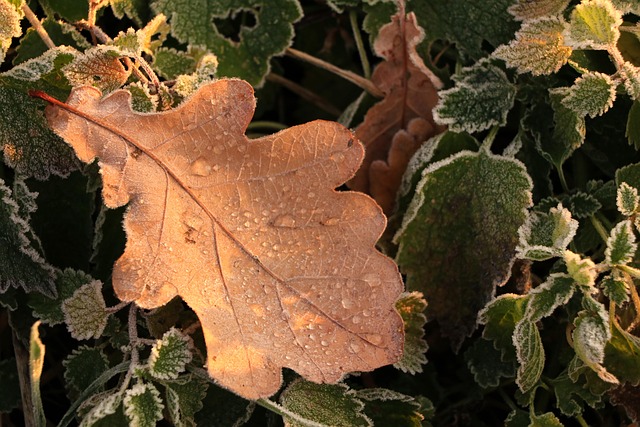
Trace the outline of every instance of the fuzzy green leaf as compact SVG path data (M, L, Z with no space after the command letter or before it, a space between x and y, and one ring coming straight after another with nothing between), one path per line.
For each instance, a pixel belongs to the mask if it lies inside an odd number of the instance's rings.
M109 3L114 14L119 20L126 16L131 19L132 19L140 28L150 13L148 1L144 0L109 0Z
M525 312L525 317L532 322L536 322L551 315L556 308L567 303L575 291L575 283L572 277L568 275L560 273L555 273L550 275L546 281L532 290L529 294L529 303Z
M91 385L101 374L109 368L108 362L107 358L100 348L84 346L81 346L73 351L62 363L65 369L64 377L66 386L71 400L75 399L78 395Z
M625 182L622 182L617 191L617 196L616 201L617 207L620 213L627 217L633 215L638 208L640 204L640 198L638 195L638 190L634 187L632 187Z
M99 338L102 334L106 326L109 314L101 291L102 284L99 280L95 280L90 283L78 288L71 297L63 301L62 306L62 310L64 314L64 320L72 336L76 339L80 340L94 338Z
M151 383L138 383L126 391L124 395L123 403L125 415L130 419L130 426L141 427L155 427L157 421L162 420L162 410L164 407L161 400L159 391Z
M583 412L584 402L593 407L601 401L602 397L591 392L585 385L583 379L579 379L576 383L571 379L565 371L561 375L554 379L550 380L554 392L556 397L556 405L561 412L567 416L575 416Z
M144 53L153 55L155 51L165 40L170 28L166 21L166 17L162 14L157 16L144 26L146 27L134 31L131 27L125 32L120 32L116 38L110 43L114 46L116 46L125 54L134 57L140 57Z
M72 25L62 21L59 21L54 18L49 17L42 22L43 27L54 43L59 49L64 46L81 50L89 48L91 46L80 32ZM48 53L49 48L42 40L34 28L30 26L27 30L25 35L20 39L20 43L17 49L17 54L13 61L15 66L31 59L35 59Z
M508 12L513 15L516 20L521 21L526 21L547 16L560 16L567 6L570 0L517 0L516 3L508 8Z
M39 2L46 14L50 17L55 17L56 15L68 22L73 22L88 18L87 17L88 13L88 2L73 0L39 0Z
M625 265L631 261L637 249L636 239L633 230L631 221L625 220L617 224L613 229L610 236L607 240L607 247L605 251L605 262L609 265Z
M574 48L581 49L600 49L605 50L609 48L614 48L620 36L619 27L622 23L622 14L613 6L609 0L584 0L572 11L568 33L569 42Z
M363 413L364 403L358 398L356 393L343 384L316 384L302 379L298 379L290 384L283 392L280 398L280 403L290 414L284 414L285 425L289 427L308 426L303 420L311 421L322 425L350 427L365 426L373 426L372 421ZM295 419L299 417L303 419Z
M564 260L569 274L574 281L579 285L585 287L593 287L595 284L595 280L597 276L597 272L595 264L590 258L583 258L579 255L568 250L564 252Z
M635 386L640 385L640 337L637 336L623 330L618 323L614 321L611 328L611 337L605 348L605 364L610 372L623 382L628 382Z
M31 328L30 339L29 364L31 400L32 408L24 408L33 412L33 418L36 422L38 426L46 426L46 420L41 398L40 383L44 363L45 351L45 347L40 339L38 328L41 322L36 321Z
M404 323L405 341L402 359L393 365L398 369L413 374L422 372L422 365L426 364L427 360L425 354L428 348L427 342L424 338L424 326L426 323L426 316L423 314L428 304L420 292L403 293L400 298L396 301L396 308L400 314Z
M640 150L640 101L636 100L634 102L629 110L627 120L625 136L627 137L629 145L632 145L636 150Z
M275 55L281 54L291 44L294 32L292 24L300 18L302 12L298 2L294 0L281 0L266 2L262 0L228 0L220 1L206 0L192 1L156 0L151 4L155 11L170 16L172 35L181 42L193 45L202 45L219 57L220 63L219 74L223 76L243 78L255 86L261 86L269 69L269 60ZM239 13L252 14L256 23L253 27L242 26L237 35L237 42L223 35L224 28L213 21L217 19L229 21Z
M175 79L178 75L189 74L195 71L196 63L197 62L195 58L182 51L175 50L177 49L161 47L155 53L152 65L159 75L167 79Z
M28 292L37 292L52 297L56 295L54 281L55 269L48 264L34 245L30 238L34 235L29 222L28 212L20 213L20 207L10 189L4 185L4 181L0 178L0 230L2 230L0 240L0 294L9 287L21 287ZM33 201L36 196L31 193Z
M64 314L62 310L62 302L73 295L76 290L82 286L90 283L94 279L82 271L78 271L71 269L67 269L57 273L55 280L55 288L57 291L57 295L54 299L38 294L29 294L28 304L33 310L33 315L38 318L44 323L53 326L64 322Z
M521 74L529 72L535 75L551 74L558 71L567 61L573 50L565 44L563 33L567 24L559 17L546 17L525 22L515 35L515 39L507 45L500 46L491 54L497 58L504 60L509 67L514 68Z
M640 101L640 68L635 66L628 62L625 62L619 70L620 76L623 80L625 89L632 99L636 101Z
M531 415L531 422L528 427L564 427L558 418L553 414L553 413L549 412L539 416L537 415Z
M203 400L209 387L208 383L200 379L193 376L189 376L182 381L171 382L165 383L166 389L166 400L167 409L175 426L180 427L195 426L197 425L194 419L195 414L203 408ZM229 402L225 400L225 408Z
M465 361L469 370L474 376L474 380L483 388L491 388L499 386L501 378L510 378L515 376L515 365L514 360L503 361L499 350L495 348L494 344L490 341L480 337L465 353Z
M357 398L361 400L365 405L364 413L372 420L374 426L417 427L421 427L424 417L419 411L421 404L412 397L391 390L380 388L368 388L356 392Z
M517 254L518 258L535 260L539 261L548 259L557 256L561 256L564 251L575 235L578 227L578 221L572 219L570 211L559 205L550 209L548 213L532 212L518 231L519 237L519 241L517 249Z
M20 384L16 364L16 358L8 358L0 361L0 378L2 378L2 387L0 387L0 413L7 413L20 406L21 399Z
M516 382L522 392L525 393L529 391L538 383L544 367L545 361L545 355L539 331L535 323L527 319L524 319L516 325L513 336L513 343L516 348L517 359L519 364L517 372Z
M640 188L640 163L633 163L625 166L617 170L615 180L618 187L625 181L629 186L636 188Z
M111 46L100 45L87 50L82 54L77 56L73 62L63 68L64 73L66 77L73 86L91 85L98 88L104 94L116 90L126 82L131 72L123 66L119 59L125 54L118 48Z
M179 374L185 370L186 364L190 362L192 358L192 343L189 337L183 334L178 329L172 328L163 335L162 339L157 341L152 348L148 363L150 374L156 378L165 380L177 378Z
M128 85L124 88L131 94L131 105L133 110L137 112L142 112L144 113L156 111L157 105L157 96L151 95L147 86L135 81L134 83Z
M574 151L581 146L584 141L586 131L584 117L578 115L573 111L563 105L562 101L567 94L567 88L558 88L550 91L550 95L551 105L553 109L554 127L552 137L546 141L540 141L540 149L548 160L559 169L567 158L569 158Z
M435 121L441 124L448 125L451 131L472 133L488 129L493 126L503 126L506 122L507 115L514 103L516 91L516 87L509 80L504 72L487 60L481 60L472 66L464 68L451 78L457 83L455 87L439 92L440 100L433 112Z
M403 224L393 240L400 245L396 258L401 269L407 276L407 289L422 291L429 302L428 314L439 321L444 335L451 337L453 349L458 349L464 338L475 330L477 314L492 297L496 287L505 283L509 276L511 266L514 260L518 229L526 219L526 209L531 203L531 181L522 164L515 160L482 152L477 153L461 152L443 161L430 165L424 172L424 176L417 186L416 193L403 219ZM451 268L452 265L464 265L465 268Z
M592 118L603 114L611 108L616 97L616 88L617 84L607 75L599 72L592 72L584 74L576 80L573 86L569 88L566 95L561 101L564 106L570 109L580 116L588 115Z
M528 300L526 296L511 294L503 294L487 304L485 308L478 313L478 322L485 325L482 336L488 340L492 340L496 349L501 350L501 357L502 361L516 360L516 355L512 337L516 326L523 318Z
M600 285L605 296L606 296L617 305L621 305L629 300L630 284L624 277L618 277L615 275L608 275L601 280Z
M19 10L6 0L0 0L0 63L4 62L5 55L11 44L12 38L21 36L22 32L20 22L22 18L22 14L17 11Z
M201 86L212 81L213 80L218 67L218 60L215 55L205 54L199 61L195 72L189 75L181 75L177 77L173 88L177 94L185 98L192 94Z

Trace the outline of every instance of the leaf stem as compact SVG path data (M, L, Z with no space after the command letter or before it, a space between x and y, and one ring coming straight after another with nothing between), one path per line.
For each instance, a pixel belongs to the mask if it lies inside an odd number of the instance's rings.
M29 7L26 1L22 3L21 8L27 19L34 29L35 29L39 36L48 48L51 49L56 47L55 43L52 40L38 18L34 13Z
M130 304L130 302L121 302L116 305L112 307L109 307L104 311L109 314L113 314L119 311L123 308Z
M639 296L634 282L633 281L630 287L631 298L635 309L636 315L634 319L631 323L626 329L627 333L633 331L640 323L640 296Z
M248 130L263 129L267 129L279 131L279 130L283 130L288 128L288 126L278 122L270 121L256 121L250 123L247 128Z
M285 53L290 56L302 60L339 76L362 88L372 95L378 98L383 98L384 94L368 79L350 71L342 69L336 66L306 53L293 48L286 48Z
M569 188L564 173L562 166L562 164L561 164L555 169L557 169L558 175L564 192L568 193L569 192Z
M483 141L481 146L481 150L485 150L485 151L489 152L492 144L499 130L499 126L494 126L489 132Z
M371 78L371 69L370 65L364 45L359 27L357 20L357 13L355 9L350 11L349 16L353 34L357 49L359 54L364 76L367 80Z
M584 419L581 414L576 414L575 417L578 422L581 426L582 427L589 427L589 425Z
M326 100L313 92L282 76L270 72L266 77L267 80L281 85L285 87L325 111L336 116L340 116L341 111Z
M498 388L498 392L501 397L508 406L512 411L516 411L518 409L514 402L513 401L506 393L502 388Z
M595 215L591 215L589 218L591 223L594 227L599 235L605 243L609 239L609 234L602 224L599 219L597 219Z

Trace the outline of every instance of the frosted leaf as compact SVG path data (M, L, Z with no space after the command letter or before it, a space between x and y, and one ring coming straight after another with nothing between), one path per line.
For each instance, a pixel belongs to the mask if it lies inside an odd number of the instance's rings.
M125 32L120 32L117 37L113 40L112 44L118 47L124 54L135 57L141 56L144 53L152 55L157 47L161 45L170 29L163 14L159 14L143 28L136 31L130 28ZM157 33L159 37L152 39Z
M196 59L188 53L171 48L161 47L155 53L152 65L156 72L161 76L168 80L173 79L180 75L192 73L195 69L196 63Z
M156 387L149 383L138 383L126 391L124 395L123 403L125 415L130 419L130 427L155 427L157 421L162 420L162 411L164 407L159 392Z
M102 334L107 323L108 315L105 302L101 291L102 283L97 280L92 281L92 282L77 289L72 296L63 302L62 307L65 321L72 336L76 339L80 340L94 338L99 338Z
M591 72L584 74L576 80L573 86L569 88L566 95L562 100L563 105L581 116L589 115L592 118L603 114L611 108L616 97L616 88L617 84L607 75L599 72Z
M606 296L617 305L621 305L629 300L630 286L635 286L630 278L621 274L619 274L614 270L614 274L606 276L600 283L600 286L605 296Z
M564 253L564 259L569 274L579 285L587 287L594 287L597 274L595 263L589 258L582 259L579 255L567 250Z
M54 70L58 61L69 61L79 54L74 48L66 46L60 46L48 50L44 53L36 58L30 59L17 65L0 76L6 78L10 78L23 81L35 82Z
M396 308L403 319L405 334L405 344L402 359L393 365L396 368L408 373L413 374L422 372L422 365L426 364L427 360L425 354L428 348L427 342L424 338L424 326L427 320L424 311L428 305L421 292L403 293L396 303Z
M638 194L638 190L625 182L622 182L618 188L616 201L617 207L620 213L625 216L630 216L634 214L638 208L640 202L640 198Z
M556 308L567 303L573 294L575 289L575 283L572 277L566 274L560 273L553 273L548 277L546 281L532 290L529 294L529 301L525 313L525 317L532 322L536 322L551 315Z
M102 349L98 347L81 346L73 351L62 363L65 370L64 374L65 384L69 396L72 401L81 393L87 389L99 376L109 368L108 360Z
M181 96L186 98L192 94L201 86L214 80L214 76L218 66L218 60L216 56L212 54L206 54L200 59L195 72L189 75L180 75L176 77L173 90Z
M566 63L572 52L571 47L567 46L564 39L563 32L567 25L565 21L557 17L546 17L525 22L515 35L515 39L508 44L499 46L492 55L497 58L504 60L509 67L515 68L519 74L530 72L534 75L542 75L556 72Z
M363 401L365 405L364 412L371 420L374 426L396 426L400 427L419 426L424 419L421 409L423 403L412 397L388 389L380 388L366 388L356 392L356 396Z
M115 392L100 400L98 404L92 408L88 414L83 418L80 424L80 427L86 427L93 426L95 423L104 418L115 413L122 402L123 398L123 392Z
M564 426L560 420L551 412L547 412L547 413L540 415L531 414L530 419L530 423L527 427L562 427Z
M55 288L57 292L55 299L36 293L29 294L27 303L29 307L33 309L33 315L49 326L60 324L64 322L64 314L62 310L62 302L73 295L76 290L82 286L90 283L93 279L91 276L83 272L68 268L63 271L56 272L55 283Z
M524 259L529 259L541 261L556 256L562 256L562 254L575 235L578 227L578 221L572 218L570 211L564 208L561 203L558 206L550 209L548 213L532 212L518 231L519 237L519 241L517 249L517 257Z
M18 9L6 0L0 0L0 63L4 62L4 57L12 42L12 38L21 36L22 32L20 25L20 21L22 18L22 14L18 12Z
M148 86L138 82L134 82L124 87L131 95L131 106L134 111L139 112L151 112L155 111L158 105L158 96L150 94Z
M179 374L185 370L186 364L190 362L192 358L192 343L189 337L183 334L175 328L172 328L163 335L162 339L157 341L152 348L148 363L150 374L156 378L165 380L177 378Z
M111 46L100 45L87 50L82 54L77 56L73 62L63 68L63 72L71 84L75 86L91 85L98 88L105 93L116 90L126 82L130 74L130 70L127 70L119 60L124 55L118 48Z
M517 359L519 363L516 379L516 382L522 392L525 393L530 390L538 383L544 367L545 361L545 355L539 331L534 322L527 319L523 319L516 326L513 336L513 343L516 349Z
M613 266L618 265L625 265L631 261L637 249L636 239L633 230L631 221L625 220L616 225L611 232L610 236L607 240L607 247L605 251L605 262L609 265Z
M632 99L639 101L640 99L640 68L635 66L629 62L625 62L619 70L620 76L623 80L625 89Z
M525 21L548 16L558 16L563 12L569 3L569 0L517 0L516 3L511 6L506 10L518 21Z
M613 6L609 0L583 0L572 12L570 20L570 24L567 30L567 41L574 49L587 49L606 50L610 48L615 48L617 42L620 36L619 27L622 23L622 14Z
M209 387L209 383L200 378L191 375L186 377L182 377L177 381L164 383L166 389L165 402L172 421L176 427L194 427L198 425L197 421L194 419L194 415L204 407L203 400L207 394ZM224 406L220 405L222 410L228 413L230 401L227 399ZM241 418L235 425L240 425L242 421L247 421L247 418ZM242 400L246 405L247 401ZM249 406L253 405L250 402Z

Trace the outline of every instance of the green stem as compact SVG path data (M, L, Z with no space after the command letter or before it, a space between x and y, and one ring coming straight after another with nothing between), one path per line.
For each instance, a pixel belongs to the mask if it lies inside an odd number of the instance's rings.
M481 150L483 149L488 152L489 152L492 144L499 130L499 126L494 126L489 132L485 138L482 143Z
M360 58L363 70L364 77L370 80L371 76L371 69L370 65L364 45L357 20L357 14L355 10L351 10L349 14L350 22L352 29L353 34L356 45Z
M578 421L581 426L582 427L589 427L589 425L584 419L581 414L577 414L575 417L577 421Z
M269 121L256 121L248 124L247 130L264 129L269 129L278 131L283 130L289 127L279 122Z
M569 188L567 184L566 178L561 164L557 166L557 170L561 184L562 188L563 188L564 192L568 193L569 192Z
M591 215L589 218L592 224L598 233L599 235L603 240L605 242L609 239L609 234L598 218L595 217L595 215Z
M506 393L502 388L498 389L499 394L512 411L516 411L518 409L514 402L513 401Z

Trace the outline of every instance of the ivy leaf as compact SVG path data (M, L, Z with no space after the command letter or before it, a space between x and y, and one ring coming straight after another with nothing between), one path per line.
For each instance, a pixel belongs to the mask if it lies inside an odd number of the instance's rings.
M36 321L31 328L30 338L29 365L31 400L32 408L24 408L33 412L33 418L39 427L46 425L46 420L42 403L40 385L41 377L44 363L45 351L45 347L41 341L38 329L40 322Z
M617 224L613 229L607 241L607 247L605 251L605 261L609 266L624 265L629 263L633 258L637 249L636 239L633 230L632 224L630 220L625 220Z
M6 0L0 0L0 64L4 61L6 53L12 42L12 38L22 36L22 30L20 26L20 22L22 18L22 15L17 8Z
M195 414L203 408L203 400L209 387L208 383L200 379L193 376L189 376L183 381L178 381L165 383L166 389L166 396L165 400L169 414L174 425L178 427L198 426L194 418ZM224 407L226 408L229 402L225 400ZM217 422L221 421L217 418ZM223 425L222 423L217 425Z
M514 360L503 360L500 352L491 341L483 338L478 338L474 343L465 353L464 357L468 368L473 375L476 382L483 388L493 388L499 386L501 378L505 377L508 378L514 377L516 373Z
M287 411L283 416L287 427L309 426L309 421L322 425L335 426L373 426L372 422L363 412L365 405L355 392L343 384L317 384L299 379L290 384L282 393L280 397L281 404Z
M525 318L532 322L536 322L551 315L556 308L567 303L575 291L575 283L573 278L568 275L560 273L554 273L548 276L546 281L532 290L529 294L529 301L525 313Z
M580 4L576 6L572 12L569 27L567 32L570 45L577 49L585 49L606 50L610 48L614 49L620 36L619 28L622 23L622 14L613 6L609 0L583 0Z
M633 215L638 208L640 204L640 198L638 195L638 190L634 187L632 187L625 182L622 182L618 188L616 201L617 207L619 211L623 215L628 217Z
M396 308L403 319L405 336L405 344L402 359L398 362L394 364L396 368L413 375L422 372L422 365L426 364L427 360L425 354L428 348L428 344L424 338L424 326L426 323L426 317L423 312L428 305L421 292L411 292L402 294L396 303Z
M496 287L505 283L509 276L511 266L514 260L518 229L526 219L526 209L531 203L531 181L522 164L513 159L498 156L482 151L478 153L461 152L443 161L433 164L426 169L394 241L399 244L396 260L407 277L407 289L420 290L429 302L428 314L439 321L443 334L451 338L453 348L457 350L466 336L475 330L478 311L492 298ZM451 268L452 265L464 265L466 268Z
M513 336L513 343L516 349L517 358L519 365L517 371L516 382L522 392L525 393L529 391L538 383L544 367L545 361L545 355L539 331L535 323L525 318L516 325Z
M531 415L531 422L528 427L564 427L558 418L557 418L553 413L549 412L542 415Z
M504 60L508 67L515 68L519 74L530 72L535 76L555 73L567 62L572 52L572 48L565 44L563 33L567 25L560 17L545 17L529 21L525 21L515 35L515 39L507 45L501 45L493 52L492 56Z
M123 403L125 415L130 419L130 425L141 427L155 427L157 421L162 420L162 410L164 407L161 400L159 391L151 383L139 383L128 389L124 394Z
M607 343L604 352L604 361L609 371L623 382L627 382L636 387L640 384L640 338L622 329L618 322L614 320L611 323L611 338Z
M76 290L71 297L63 301L62 306L62 310L64 314L64 320L72 336L76 339L81 340L93 338L99 338L102 334L106 326L109 314L101 291L102 287L102 283L94 279L91 283L84 285Z
M91 385L105 371L109 368L108 359L99 347L80 346L79 348L73 350L71 353L62 363L65 369L64 376L66 385L71 402L81 393Z
M190 362L192 358L192 343L189 337L183 334L178 329L172 328L163 335L162 339L157 341L152 348L148 363L150 373L153 377L164 380L177 378L179 374L185 370L186 364Z
M357 398L361 400L365 405L364 412L372 421L372 425L383 426L406 427L421 427L424 417L419 411L421 404L412 397L391 390L380 388L368 388L356 392Z
M33 310L33 315L38 318L44 323L53 326L64 322L64 314L62 310L62 302L72 296L75 291L82 286L90 283L94 278L81 271L77 271L69 268L57 273L54 281L57 296L53 299L37 293L33 293L29 295L27 303Z
M584 74L576 80L573 86L569 88L566 95L561 101L564 106L570 109L580 116L588 115L592 118L603 114L611 108L616 97L616 88L617 84L607 75L599 72L590 72Z
M561 256L564 251L575 235L578 228L578 222L571 217L571 213L560 204L550 209L548 213L535 212L531 212L526 221L518 230L519 242L516 249L518 258L542 261L557 256Z
M517 324L523 319L528 299L526 296L511 294L504 294L499 296L487 304L485 308L478 313L478 322L485 325L482 335L484 339L493 341L496 349L500 350L501 354L501 359L504 361L516 360L516 356L515 347L513 341L514 330Z
M521 21L527 21L547 16L560 16L569 3L569 0L517 0L516 3L511 6L507 9L509 13L513 15L516 20Z
M600 281L600 286L605 296L606 296L618 306L621 305L629 300L630 285L624 277L618 277L614 274L612 275L608 275Z
M18 374L16 367L16 359L12 357L0 360L0 378L2 378L2 386L0 389L0 413L9 413L14 409L19 407L22 399Z
M181 42L193 45L202 45L218 56L220 63L219 74L223 76L243 78L255 86L261 86L268 71L271 57L281 54L292 42L294 32L292 24L301 18L302 13L299 3L294 0L284 0L270 1L267 6L264 1L252 0L230 0L222 1L206 0L197 3L186 1L155 0L151 7L157 12L171 17L171 34ZM224 19L233 18L238 13L247 13L253 15L256 23L253 27L242 26L237 34L238 42L226 37L215 23L214 19Z

